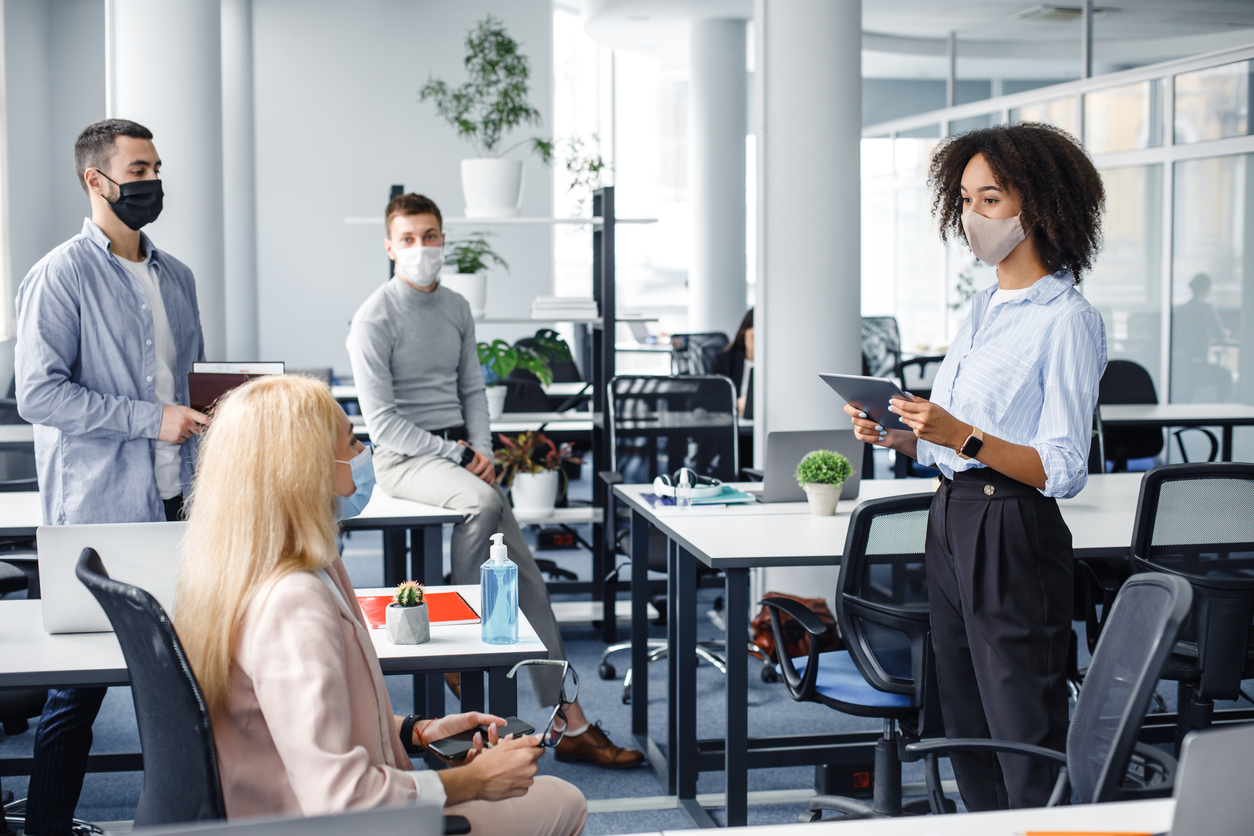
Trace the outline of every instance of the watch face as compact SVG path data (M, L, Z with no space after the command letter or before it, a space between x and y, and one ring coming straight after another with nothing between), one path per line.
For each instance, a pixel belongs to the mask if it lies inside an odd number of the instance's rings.
M962 446L961 454L971 459L976 456L982 447L983 441L971 435Z

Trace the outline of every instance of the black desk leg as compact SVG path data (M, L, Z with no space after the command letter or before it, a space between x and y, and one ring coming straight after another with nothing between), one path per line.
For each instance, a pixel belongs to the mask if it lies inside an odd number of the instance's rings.
M1231 462L1233 453L1233 425L1227 424L1222 426L1222 451L1221 460L1225 462Z
M647 610L648 604L648 522L642 514L633 510L631 519L632 581L631 591L632 601L631 634L632 643L631 658L631 668L633 676L631 696L632 704L632 732L637 738L648 735L648 634L649 630Z
M420 580L425 586L439 586L444 584L443 573L443 525L435 524L410 529L411 557L411 578Z
M678 582L679 576L678 546L674 541L667 539L667 561L668 565L667 626L668 651L667 656L668 689L667 720L667 795L676 795L677 768L678 760L676 708L679 700L677 681L678 638Z
M594 553L594 588L597 579L601 579L602 627L602 640L606 645L618 642L618 629L616 608L618 583L616 578L609 579L614 572L617 562L617 555L615 546L617 537L616 522L616 506L612 486L606 486L606 497L604 511L604 523L601 527L600 547L599 554Z
M384 586L395 586L408 578L407 567L407 554L406 531L402 529L384 529L383 534L384 580Z
M488 695L489 701L488 708L491 713L501 717L517 716L517 680L506 677L511 666L488 668Z
M685 800L695 801L698 769L696 691L697 668L696 661L696 559L683 548L677 546L678 558L676 591L678 600L677 627L675 631L677 643L671 646L671 657L675 660L677 695L675 710L677 722L677 794L682 805Z
M484 712L485 706L484 673L481 669L460 672L460 712Z
M749 595L749 569L730 569L725 571L726 662L727 666L726 702L727 728L725 750L726 810L728 827L744 826L747 822L747 747L748 657L747 650Z

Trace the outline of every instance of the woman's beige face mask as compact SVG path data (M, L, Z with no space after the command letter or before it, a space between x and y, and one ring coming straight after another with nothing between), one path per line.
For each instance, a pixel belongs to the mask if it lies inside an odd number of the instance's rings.
M974 255L987 265L994 266L1006 258L1014 248L1027 237L1019 215L1002 219L989 219L970 208L962 213L962 223L967 240Z

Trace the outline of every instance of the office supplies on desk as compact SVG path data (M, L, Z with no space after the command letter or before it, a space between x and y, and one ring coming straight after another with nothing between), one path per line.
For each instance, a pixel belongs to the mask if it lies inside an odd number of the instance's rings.
M814 450L831 450L841 454L854 465L852 475L842 483L840 500L852 500L858 497L861 478L861 466L864 443L858 440L852 429L844 430L785 432L768 432L762 502L806 502L805 490L798 484L795 474L797 466L805 455Z
M257 377L272 374L283 374L285 369L283 362L237 363L199 362L193 364L193 371L188 374L189 394L190 407L201 412L209 412L218 399L227 392Z
M426 592L424 597L428 610L429 620L432 625L444 625L473 624L479 622L479 617L459 592ZM393 601L391 595L365 596L358 595L358 601L371 629L384 629L386 625L386 606Z
M895 381L885 378L838 374L820 373L820 378L843 398L848 403L860 409L886 429L910 430L895 414L887 410L892 398L908 400Z
M692 506L709 506L751 504L758 501L753 495L727 485L722 485L719 493L692 499ZM676 503L673 496L660 496L650 493L640 494L641 499L649 503L652 508L676 508Z

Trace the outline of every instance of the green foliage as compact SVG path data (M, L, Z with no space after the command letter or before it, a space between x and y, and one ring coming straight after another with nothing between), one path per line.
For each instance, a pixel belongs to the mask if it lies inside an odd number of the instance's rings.
M425 599L425 590L423 585L412 580L408 580L399 584L397 590L393 596L393 603L403 607L414 607L423 604Z
M534 336L534 351L548 363L563 362L572 362L572 355L568 345L555 330L547 328L538 329Z
M472 274L487 270L489 260L508 271L509 267L503 258L492 249L486 239L492 233L476 232L464 239L457 239L451 244L445 257L445 265L456 266L458 273Z
M573 136L568 139L565 166L568 174L571 178L568 191L579 191L578 200L578 209L580 214L591 192L602 185L602 172L608 168L598 151L585 153L585 141L577 136ZM591 136L591 144L599 149L599 136L595 132Z
M568 442L558 447L540 431L526 431L512 439L504 434L497 435L503 446L497 449L494 454L495 462L502 466L501 483L506 487L511 487L514 476L518 473L538 474L546 470L560 470L564 461L582 465L582 459L572 456L573 445Z
M502 21L490 15L467 33L465 66L470 80L457 87L450 87L445 81L432 79L420 90L420 101L434 100L439 114L465 139L470 142L480 156L499 157L524 144L530 144L533 151L547 164L551 164L554 149L552 140L537 138L525 140L498 153L497 147L508 132L523 124L540 125L541 113L528 102L529 58L519 50L519 44L507 34Z
M477 352L485 383L488 387L497 384L517 368L522 368L533 373L543 385L550 385L553 381L552 371L547 360L541 355L529 348L516 348L499 339L489 343L477 343Z
M807 454L797 466L796 477L799 485L815 483L836 485L842 483L852 475L853 469L848 459L839 453L828 450L817 450Z

